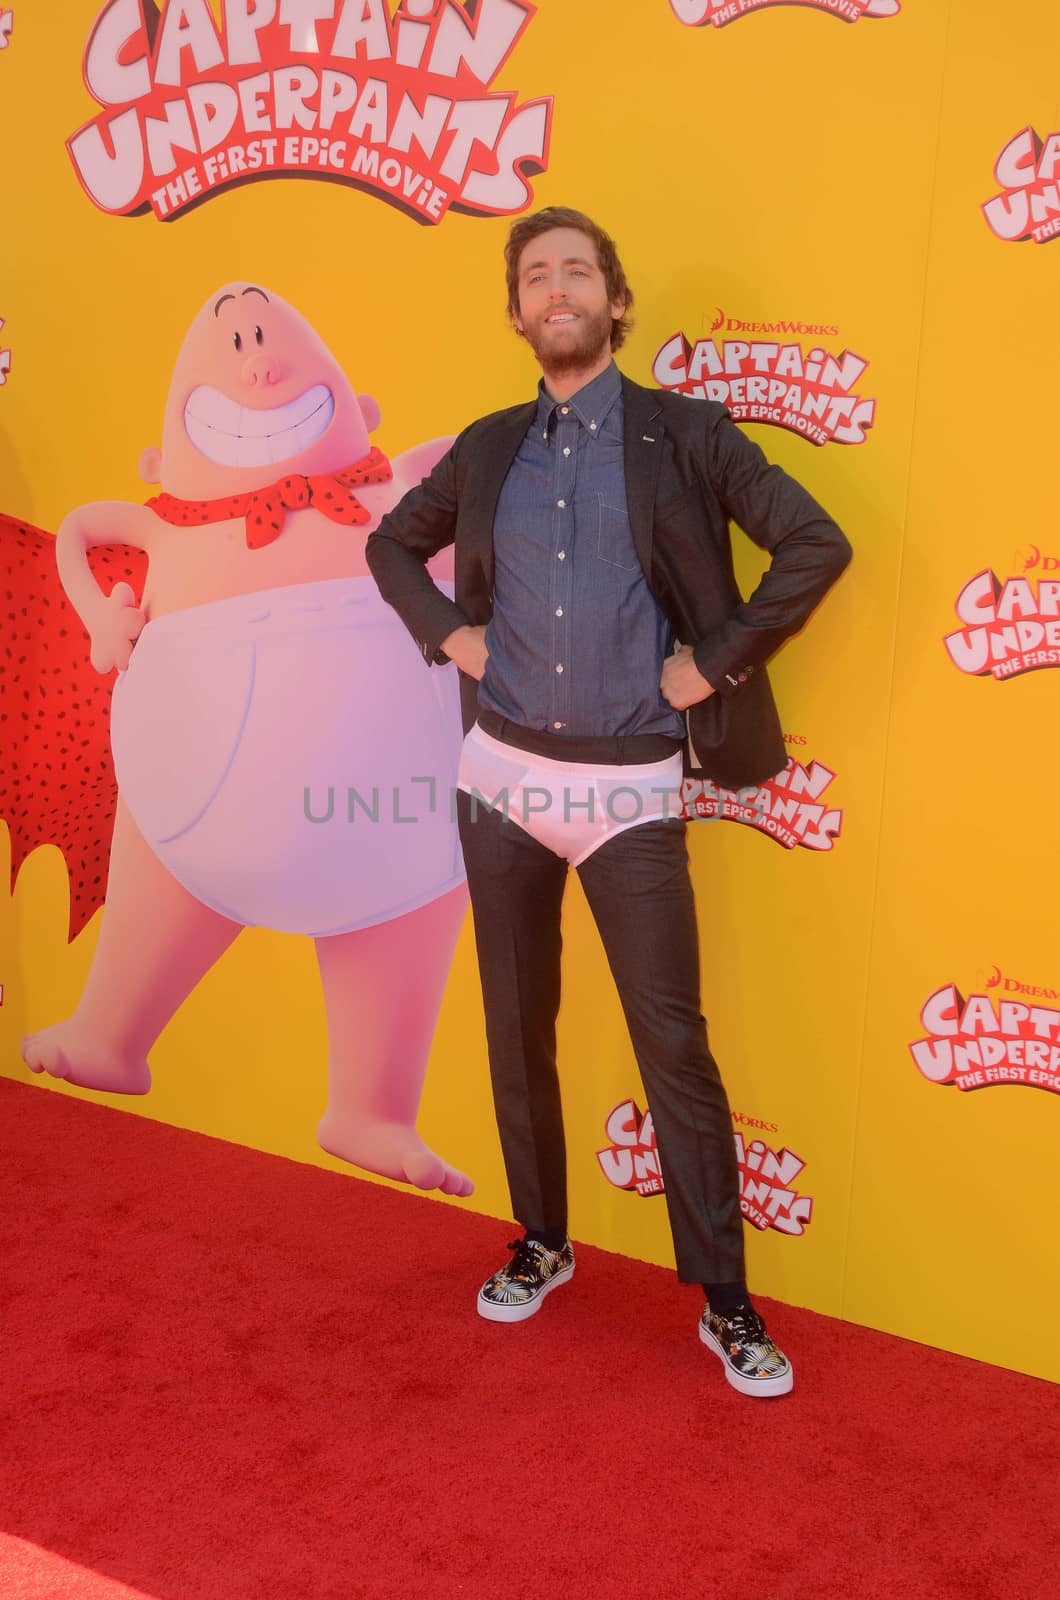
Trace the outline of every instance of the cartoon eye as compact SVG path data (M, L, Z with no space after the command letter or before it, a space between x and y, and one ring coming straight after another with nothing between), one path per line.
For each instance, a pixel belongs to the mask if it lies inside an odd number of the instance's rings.
M242 347L242 341L240 333L238 331L233 334L233 340L234 346L237 352L241 351Z
M255 325L254 333L256 342L259 346L263 343L263 331L259 325Z

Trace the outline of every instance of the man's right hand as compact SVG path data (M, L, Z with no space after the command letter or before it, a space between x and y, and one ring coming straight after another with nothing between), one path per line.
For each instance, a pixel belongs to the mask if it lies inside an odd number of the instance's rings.
M440 649L465 673L477 681L483 677L488 656L488 651L485 641L486 627L482 625L477 626L465 625L457 629L443 640Z

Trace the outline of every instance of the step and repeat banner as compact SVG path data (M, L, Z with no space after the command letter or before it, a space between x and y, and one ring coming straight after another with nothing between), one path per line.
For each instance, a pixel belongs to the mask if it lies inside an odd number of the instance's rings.
M790 759L759 789L735 792L692 778L684 791L701 932L705 1009L731 1098L753 1290L1044 1377L1060 1378L1060 1304L1050 1271L1060 1109L1060 960L1046 927L1060 860L1050 804L1060 767L1053 745L1060 650L1060 538L1051 515L1052 331L1060 209L1060 17L1045 0L1003 12L990 0L477 0L77 0L0 6L0 194L7 246L0 278L0 1072L27 1082L508 1217L450 787L459 737L454 669L426 668L366 574L364 537L475 416L531 396L537 367L506 321L502 250L511 217L549 203L585 209L615 236L637 303L621 366L638 382L723 403L768 453L826 505L852 539L856 559L809 625L771 664ZM601 947L574 875L566 901L560 1048L574 1236L653 1262L673 1261L652 1123ZM736 533L738 579L753 587L762 554ZM1011 1305L1034 1306L1031 1337L1014 1338Z

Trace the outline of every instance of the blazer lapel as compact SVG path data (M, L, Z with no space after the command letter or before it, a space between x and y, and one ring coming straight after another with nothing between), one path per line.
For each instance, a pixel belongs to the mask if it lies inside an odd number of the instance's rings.
M473 501L469 509L470 530L483 570L491 598L494 578L493 524L499 497L504 481L536 412L537 399L500 415L480 441L476 454Z
M655 499L662 452L663 426L661 410L651 391L633 383L623 375L624 447L624 470L628 513L633 541L644 574L650 583Z

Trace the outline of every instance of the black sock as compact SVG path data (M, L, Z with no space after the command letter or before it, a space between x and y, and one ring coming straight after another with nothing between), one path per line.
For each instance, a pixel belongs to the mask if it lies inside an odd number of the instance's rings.
M704 1283L702 1287L712 1311L716 1313L728 1312L751 1306L746 1281L740 1281L716 1284Z
M564 1248L567 1242L566 1230L526 1229L526 1240L540 1243L547 1249L553 1252L559 1252Z

